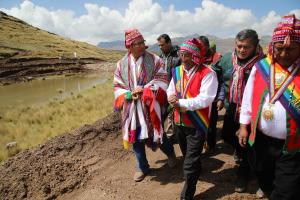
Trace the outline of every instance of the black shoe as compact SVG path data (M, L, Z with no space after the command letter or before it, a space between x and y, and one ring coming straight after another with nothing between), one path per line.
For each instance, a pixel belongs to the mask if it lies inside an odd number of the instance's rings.
M271 193L270 191L264 191L260 188L259 188L256 193L256 198L258 199L269 198L269 197Z
M241 154L239 153L235 150L234 149L233 160L234 160L236 164L240 164L242 161Z
M248 181L244 178L239 177L239 179L238 177L235 183L235 192L242 193L246 191L248 185Z

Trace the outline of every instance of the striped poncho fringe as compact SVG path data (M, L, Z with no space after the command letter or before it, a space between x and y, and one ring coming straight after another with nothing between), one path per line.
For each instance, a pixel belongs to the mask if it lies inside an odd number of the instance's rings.
M114 90L115 98L114 107L115 111L123 111L122 116L122 122L123 140L124 148L128 148L130 143L134 143L138 140L148 140L146 144L162 143L163 132L162 123L162 114L165 108L160 105L166 105L166 89L168 84L166 71L163 70L164 63L159 57L151 53L147 52L143 56L143 60L141 65L141 69L139 74L133 72L131 68L130 54L126 54L117 64L117 67L114 76ZM145 87L141 98L135 101L129 100L130 101L125 100L127 95L131 93L136 85ZM137 76L135 80L133 76Z

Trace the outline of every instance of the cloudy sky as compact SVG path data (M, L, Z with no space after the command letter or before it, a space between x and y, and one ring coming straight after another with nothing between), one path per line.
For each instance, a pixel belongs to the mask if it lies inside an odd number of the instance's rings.
M196 33L203 35L208 34L224 38L229 37L234 37L239 30L246 28L253 28L261 35L271 35L273 29L281 16L291 13L295 13L298 18L300 18L300 0L182 0L79 0L0 0L0 9L8 14L23 20L32 25L51 32L70 38L95 44L106 41L120 40L124 40L124 30L131 28L137 28L141 31L148 43L154 43L158 35L162 33L167 33L172 37L184 36Z

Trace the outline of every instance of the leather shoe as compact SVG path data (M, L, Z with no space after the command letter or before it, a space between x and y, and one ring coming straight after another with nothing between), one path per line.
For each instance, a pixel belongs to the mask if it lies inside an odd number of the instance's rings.
M248 185L248 181L244 178L239 178L241 177L237 178L235 188L235 192L242 193L246 191Z
M135 171L134 177L135 178L133 178L135 182L139 182L143 180L146 176L146 174L140 171L136 172Z
M167 160L168 165L170 168L174 168L176 166L177 162L175 153L172 154L172 155L168 157L168 162Z

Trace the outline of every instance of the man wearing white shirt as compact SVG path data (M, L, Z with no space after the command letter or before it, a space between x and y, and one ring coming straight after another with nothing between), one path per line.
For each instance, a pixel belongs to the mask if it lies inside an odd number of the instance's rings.
M180 56L182 64L172 69L172 79L167 90L168 100L170 104L174 107L174 131L177 136L178 142L184 158L183 168L185 183L181 193L180 200L192 200L194 197L197 182L199 178L201 167L201 161L200 159L205 137L207 133L209 122L210 107L216 95L218 84L216 73L211 69L203 64L205 52L205 48L203 44L200 40L194 38L183 43L180 48Z
M300 21L293 15L289 15L284 17L274 30L268 56L255 64L252 70L245 89L240 114L240 129L238 135L240 145L244 147L246 146L248 134L247 126L251 124L251 132L249 136L250 151L249 156L250 163L253 168L258 180L259 185L263 193L272 200L295 200L300 198L300 137L300 104L299 102L300 88Z

